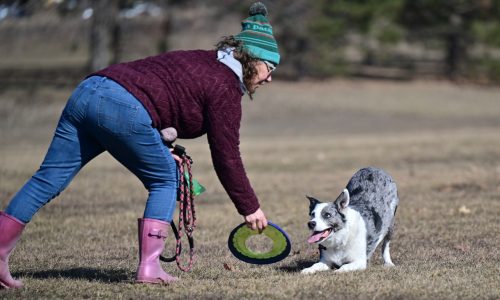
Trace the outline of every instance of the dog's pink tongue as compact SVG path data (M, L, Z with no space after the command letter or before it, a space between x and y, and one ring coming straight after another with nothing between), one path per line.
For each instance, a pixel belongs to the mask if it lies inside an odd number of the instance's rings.
M327 231L322 231L324 232L320 232L312 235L311 236L310 238L309 236L308 243L315 243L317 242L323 237L327 234Z

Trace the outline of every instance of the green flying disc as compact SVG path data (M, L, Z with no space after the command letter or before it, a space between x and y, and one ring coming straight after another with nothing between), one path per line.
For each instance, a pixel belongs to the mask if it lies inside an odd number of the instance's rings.
M270 251L263 253L257 253L247 248L246 242L251 236L259 234L259 231L250 229L244 222L233 229L228 239L228 246L233 255L237 258L245 262L253 264L271 264L280 261L288 256L291 250L291 244L287 234L280 227L268 221L268 226L261 232L273 241L273 245Z

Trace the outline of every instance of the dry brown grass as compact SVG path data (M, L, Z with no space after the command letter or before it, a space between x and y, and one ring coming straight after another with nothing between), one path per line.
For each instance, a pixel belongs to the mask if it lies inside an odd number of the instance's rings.
M500 89L463 86L432 82L396 83L334 81L321 83L275 83L261 90L255 101L245 101L245 115L242 130L242 151L248 173L268 218L286 230L292 238L292 255L282 262L267 266L252 266L236 260L227 249L226 242L230 230L242 221L227 197L213 172L205 139L183 142L195 160L194 173L208 189L197 201L198 225L195 235L197 261L192 272L182 273L172 264L165 268L183 280L173 286L152 286L131 284L137 261L136 218L141 216L146 193L138 181L108 155L103 155L87 166L62 195L42 209L27 228L11 260L11 271L24 280L26 288L15 291L0 291L0 298L238 298L305 299L309 298L446 299L498 299L500 295L499 215L500 209ZM333 199L356 170L369 164L386 169L398 182L400 198L395 236L391 246L396 269L383 269L378 250L366 271L343 274L329 272L307 276L299 275L298 270L318 260L318 251L306 243L307 204L304 194L313 195L321 199ZM0 97L0 207L4 208L10 198L38 167L44 155L68 90L41 89L31 94L21 91L5 91Z

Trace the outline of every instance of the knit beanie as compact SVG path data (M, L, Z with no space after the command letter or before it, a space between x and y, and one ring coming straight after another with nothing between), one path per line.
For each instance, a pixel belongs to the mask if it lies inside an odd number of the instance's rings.
M242 21L242 31L234 37L236 38L234 39L243 41L243 48L250 53L253 57L273 63L274 65L278 65L280 60L280 56L277 43L273 35L272 27L266 17L267 15L267 8L262 2L257 2L252 4L249 10L249 17Z

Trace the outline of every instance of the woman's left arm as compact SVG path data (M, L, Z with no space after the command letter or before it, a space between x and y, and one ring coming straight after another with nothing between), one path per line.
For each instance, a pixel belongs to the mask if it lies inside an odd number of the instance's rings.
M213 164L219 179L240 214L244 216L249 216L256 212L260 207L258 200L247 176L245 170L241 157L239 145L240 145L239 134L242 113L241 106L241 94L239 90L232 88L218 88L218 92L207 107L207 136L210 147Z

